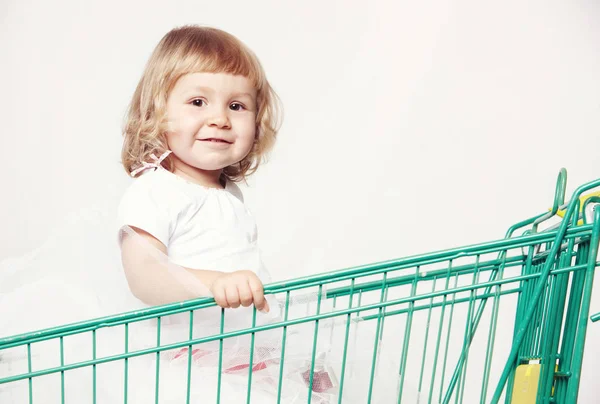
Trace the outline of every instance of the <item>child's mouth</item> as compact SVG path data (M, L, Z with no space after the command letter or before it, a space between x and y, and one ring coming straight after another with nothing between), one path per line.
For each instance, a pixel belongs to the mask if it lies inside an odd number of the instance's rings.
M205 139L199 139L202 141L211 142L220 143L231 144L232 142L227 141L223 139L213 138L209 138Z

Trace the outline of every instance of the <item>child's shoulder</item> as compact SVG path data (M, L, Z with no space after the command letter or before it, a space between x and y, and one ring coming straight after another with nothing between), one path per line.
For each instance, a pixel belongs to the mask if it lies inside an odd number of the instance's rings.
M148 170L133 180L126 190L125 195L137 194L152 195L167 195L174 190L172 182L166 181L166 177L162 175L158 170Z
M191 199L181 189L178 184L159 170L145 172L134 180L127 188L121 199L121 205L146 205L151 204L167 208L187 203Z

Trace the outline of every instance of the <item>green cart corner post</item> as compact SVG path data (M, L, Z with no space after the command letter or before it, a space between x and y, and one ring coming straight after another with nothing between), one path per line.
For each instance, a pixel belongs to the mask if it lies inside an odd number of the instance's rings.
M207 346L215 347L214 402L225 403L232 376L244 390L242 402L253 403L271 397L273 403L502 403L522 404L545 403L577 403L588 322L600 320L600 313L590 316L590 304L600 238L600 208L587 215L589 205L600 203L600 179L580 186L565 204L566 171L561 169L551 210L510 226L504 239L387 261L269 284L264 290L279 302L280 316L262 324L255 309L247 327L232 329L227 326L227 311L220 310L220 329L209 335L195 335L194 316L209 310L214 313L215 301L206 298L111 316L0 339L0 402L37 403L72 403L70 388L85 389L90 403L100 403L104 389L118 395L118 402L134 402L141 391L155 403L166 402L177 393L183 403L208 402L194 391L203 359L195 356ZM189 317L189 329L175 340L165 338L164 320L175 315ZM228 341L245 341L246 366L230 367ZM135 345L136 325L151 323L155 333L152 344L141 349ZM103 330L120 331L119 352L101 353ZM173 366L173 352L184 353L177 364L182 383L176 393L166 379ZM75 361L63 354L75 336L90 343ZM49 365L33 353L39 344L53 344L56 363ZM136 374L133 365L138 358L150 358L153 367L143 378ZM266 361L261 336L277 336ZM118 371L103 375L101 369L112 364ZM304 392L302 397L290 391L292 384ZM11 393L21 401L4 401ZM48 389L50 376L56 389ZM5 366L14 357L16 362Z

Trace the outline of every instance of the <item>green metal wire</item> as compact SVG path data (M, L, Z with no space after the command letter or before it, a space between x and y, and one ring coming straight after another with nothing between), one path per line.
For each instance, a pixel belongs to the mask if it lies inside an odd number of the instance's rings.
M64 371L61 371L61 403L64 404L65 400L65 376ZM65 363L64 362L64 338L60 336L60 366L63 367Z
M348 349L348 342L350 329L351 319L351 314L348 314L346 320L346 325L343 350L341 370L340 379L340 385L338 393L338 404L342 403L343 394L344 380L346 368ZM354 287L355 279L352 279L350 287L349 299L348 305L348 309L352 309Z
M247 404L250 404L252 386L253 364L255 344L255 332L251 332L250 353L249 359L248 376L247 400ZM252 314L252 328L256 328L256 315L257 311L256 307L253 307ZM221 350L222 353L222 347Z
M538 388L538 403L551 398L555 374L555 366L559 358L558 351L560 339L560 331L562 328L562 323L565 304L568 285L569 274L561 274L551 278L554 282L552 293L555 297L552 302L553 304L548 313L548 322L544 325L547 332L545 350L542 356L542 370L540 378L540 384ZM570 267L573 256L574 240L569 240L568 248L561 256L559 267L561 268Z
M432 284L432 291L431 296L429 300L429 306L427 310L427 319L426 324L425 335L423 341L423 353L421 357L420 374L419 379L418 390L419 394L422 390L424 371L425 367L425 363L427 351L429 335L432 311L435 291L437 278L434 278Z
M222 373L223 351L223 347L224 339L220 337L219 342L219 351L218 368L217 395L217 404L221 403L220 402L221 393ZM223 334L224 330L225 314L225 309L223 308L221 309L220 324L220 334Z
M564 343L560 350L562 359L559 363L559 371L564 372L570 372L572 361L575 337L577 329L577 321L579 316L580 306L580 302L579 298L583 295L583 290L585 274L584 272L579 271L573 274L565 323L565 334L563 339ZM557 402L565 402L567 393L568 383L568 379L558 379L557 382L556 394ZM577 252L575 263L578 264L585 261L589 250L588 245L583 245Z
M398 404L402 403L401 402L406 370L406 364L408 356L409 342L411 334L411 330L413 317L414 307L415 306L414 301L411 301L407 310L408 313L405 327L404 339L401 357L399 372L400 377L398 391ZM420 271L420 267L417 265L411 288L410 298L414 298L416 295L417 287L417 283L419 279Z
M432 374L430 380L430 387L429 391L428 402L432 401L433 392L435 384L435 379L437 368L437 364L443 327L445 311L446 305L447 295L443 295L443 299L441 303L441 311L439 323L438 328L438 333L436 341L436 346L434 355L434 359L432 369ZM450 260L446 276L446 281L443 289L449 289L449 283L451 274L452 264Z
M27 355L28 369L28 373L32 373L32 369L31 350L31 344L27 344ZM33 402L33 381L32 377L29 377L28 382L29 403L32 404Z
M319 319L316 319L314 323L315 324L314 331L312 350L312 354L310 372L309 376L308 393L308 399L307 403L310 404L312 400L312 394L314 378L314 371L316 355L317 344L319 327ZM323 286L319 285L317 300L317 306L316 313L318 317L319 313L320 315Z
M193 347L194 346L190 345L186 348L188 349L187 378L186 404L190 404L191 396L191 381L192 365ZM190 310L189 317L189 331L188 335L189 341L193 339L194 314L194 312Z
M485 403L491 367L497 326L497 322L499 310L500 296L502 296L502 285L497 285L494 289L492 312L490 322L490 326L486 351L482 384L482 388L480 398L480 403ZM506 266L506 250L500 253L500 264L497 279L503 279Z
M475 297L477 292L474 288L472 291L471 289L468 308L465 334L464 339L463 352L465 352L464 359L462 366L462 375L458 383L460 387L456 396L457 402L462 403L463 399L465 384L466 384L469 348L472 341L473 329L474 323L470 320L474 314ZM473 284L478 284L479 272L477 269L480 258L480 256L476 256L476 270L473 275Z
M457 300L454 292L450 305L450 312L448 324L448 329L446 337L444 360L442 368L439 397L438 402L442 401L443 392L445 375L446 370L448 350L450 343L450 339L452 328L451 328L453 317L455 304L459 304L463 302ZM455 289L457 288L459 276L455 275L455 281L453 287ZM485 293L481 298L486 298Z
M378 316L374 341L374 346L373 350L371 367L368 397L367 403L371 403L375 377L377 357L378 357L380 339L383 315L383 307L378 309ZM383 278L380 300L380 302L385 301L385 293L387 286L386 282L387 278L387 273L384 273Z
M284 326L282 333L282 345L280 361L279 376L277 396L277 403L280 404L281 402L282 387L283 379L284 366L285 356L285 352L287 337L287 326ZM289 313L290 291L286 292L286 296L284 316L284 321L288 320Z
M93 397L93 404L96 404L97 400L97 366L93 364L93 393L92 391ZM95 360L97 356L97 341L96 330L92 331L92 356L93 360Z
M161 351L157 349L156 353L155 386L155 403L158 404L159 400L160 375L160 353ZM157 340L156 345L158 349L161 345L161 332L162 318L158 316L157 323Z
M585 340L587 329L587 319L589 315L594 274L598 252L600 237L600 227L598 224L600 221L600 209L594 209L594 221L595 225L593 230L588 260L588 265L585 274L584 287L581 305L581 309L579 321L575 338L575 347L572 365L572 373L567 392L567 400L573 403L577 402L578 393Z
M505 268L517 266L522 266L524 261L525 256L509 257L504 261L500 259L495 259L481 262L478 267L479 271L497 270L500 265L504 265ZM393 287L411 284L414 278L413 274L388 278L386 282L388 286L388 289ZM420 283L431 281L435 278L440 278L448 275L448 269L441 269L426 272L426 274L422 274L417 278ZM469 275L475 272L475 264L464 265L452 267L450 271L451 275ZM377 291L381 289L381 281L373 281L355 285L355 289L362 292ZM345 296L349 293L349 287L341 287L328 290L327 297L330 298ZM393 270L401 269L394 266Z
M127 322L125 325L125 338L124 349L126 356L125 354L124 361L124 403L127 404L128 400L128 362L129 358L127 355L129 352L129 345L128 347L129 339L129 325Z

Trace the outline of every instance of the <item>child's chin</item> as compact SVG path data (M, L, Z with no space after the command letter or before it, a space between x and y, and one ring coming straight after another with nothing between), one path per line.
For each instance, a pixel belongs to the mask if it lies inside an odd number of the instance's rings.
M221 163L203 164L197 164L193 165L193 167L201 171L209 172L220 171L235 163L219 162Z

